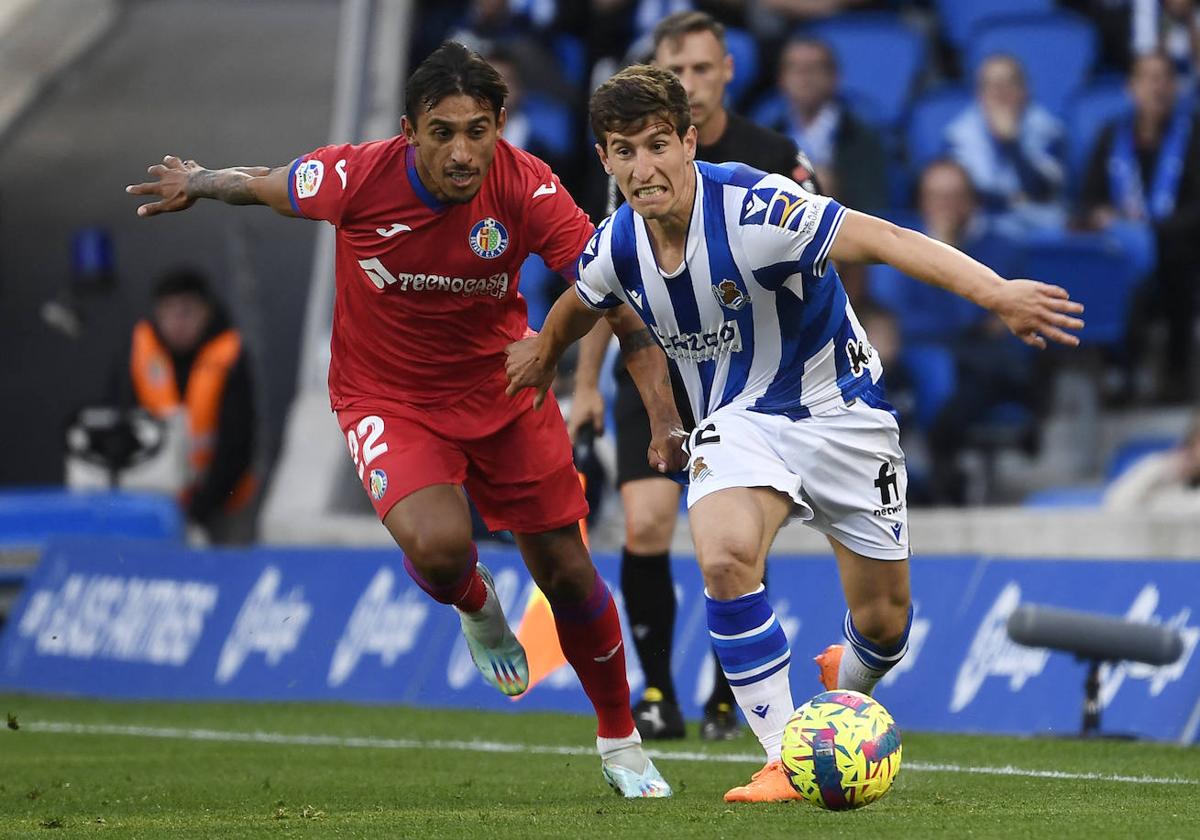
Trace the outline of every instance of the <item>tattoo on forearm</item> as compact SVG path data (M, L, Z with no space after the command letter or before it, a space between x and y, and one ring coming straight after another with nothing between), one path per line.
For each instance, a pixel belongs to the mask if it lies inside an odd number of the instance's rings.
M211 198L235 205L246 205L262 203L249 186L253 175L243 169L224 169L222 170L204 170L188 175L188 193L197 198Z
M657 346L648 328L644 328L623 336L620 340L621 352L627 356L640 350L650 347Z

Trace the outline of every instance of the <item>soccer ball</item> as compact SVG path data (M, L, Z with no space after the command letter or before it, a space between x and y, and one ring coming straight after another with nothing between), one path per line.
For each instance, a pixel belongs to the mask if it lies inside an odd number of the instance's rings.
M889 790L900 766L902 749L899 729L886 709L871 697L850 690L834 690L817 695L796 710L785 726L782 744L782 763L793 786L807 801L826 809L841 810L863 807L880 798Z

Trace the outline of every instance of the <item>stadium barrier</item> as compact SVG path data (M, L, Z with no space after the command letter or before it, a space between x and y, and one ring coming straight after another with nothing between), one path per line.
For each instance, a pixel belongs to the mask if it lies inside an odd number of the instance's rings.
M330 701L587 712L587 702L569 669L560 669L514 703L483 684L475 670L452 611L433 603L407 578L395 549L302 549L192 550L165 541L63 540L50 543L0 638L0 690L118 698ZM1103 560L1038 561L960 555L923 557L913 563L915 614L909 654L876 691L903 726L914 730L1013 733L1072 733L1078 726L1085 668L1068 656L1012 643L1005 632L1008 615L1026 601L1161 623L1182 633L1184 654L1171 665L1156 667L1126 663L1104 668L1100 695L1106 727L1155 739L1193 743L1200 727L1200 664L1195 659L1200 623L1191 613L1200 589L1200 562ZM771 601L793 645L792 679L797 702L818 691L816 668L807 658L838 638L845 607L832 561L819 557L771 558ZM701 582L694 561L675 560L679 609L676 633L676 679L686 715L696 718L713 678ZM492 570L507 613L518 619L532 587L516 551L481 547L481 558ZM617 556L600 553L595 560L606 580L616 581ZM633 657L627 657L634 696L644 683Z

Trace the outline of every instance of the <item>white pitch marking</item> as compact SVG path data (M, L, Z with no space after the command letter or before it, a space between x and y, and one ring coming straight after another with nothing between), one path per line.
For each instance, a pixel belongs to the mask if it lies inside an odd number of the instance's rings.
M295 734L257 731L250 732L221 730L44 721L21 724L21 728L31 732L86 735L107 735L231 743L262 743L299 746L314 746L383 749L432 749L481 752L582 756L596 755L594 749L575 746L534 745L489 741L398 739L346 736ZM1132 776L1030 769L1011 766L979 767L952 764L905 761L901 768L914 772L938 772L1069 780L1085 780L1140 784L1198 785L1200 780L1172 777ZM757 764L762 762L761 754L739 753L716 753L646 749L650 757L686 761Z

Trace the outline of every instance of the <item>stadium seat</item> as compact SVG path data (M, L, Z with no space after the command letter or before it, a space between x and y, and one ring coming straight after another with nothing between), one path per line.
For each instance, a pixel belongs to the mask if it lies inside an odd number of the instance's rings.
M1104 487L1088 486L1069 486L1067 487L1053 487L1033 492L1025 498L1024 503L1026 507L1098 507L1103 499Z
M1179 437L1155 436L1133 438L1126 441L1114 451L1108 462L1105 478L1107 482L1111 482L1118 478L1139 460L1147 455L1172 449L1180 443Z
M734 78L727 87L726 94L731 104L736 105L741 99L756 83L759 71L759 46L754 36L743 30L728 26L725 33L727 51L732 55L734 62Z
M943 347L930 344L919 344L906 348L902 353L902 362L911 375L916 391L916 422L924 431L929 429L947 400L953 395L957 382L956 368L953 355Z
M1055 11L1055 0L936 0L937 13L948 41L956 48L961 49L966 46L975 28L993 18L1014 15L1023 15L1048 14Z
M551 45L556 59L565 77L573 86L582 87L587 83L587 59L586 48L582 41L568 34L556 34L553 39Z
M858 115L873 125L887 127L897 125L907 111L915 82L925 66L926 46L924 37L893 15L858 14L837 17L810 27L807 32L828 44L836 55L840 70L841 90Z
M1130 298L1140 278L1119 238L1102 234L1066 235L1057 241L1035 241L1028 244L1027 263L1029 277L1058 285L1068 290L1072 298L1085 304L1085 328L1079 333L1081 340L1092 345L1113 346L1122 343L1126 332Z
M916 280L885 264L868 266L867 280L869 297L891 311L898 319L905 344L917 342L940 343L947 342L978 321L983 310L964 299Z
M1069 105L1068 132L1068 164L1074 183L1078 185L1084 176L1094 147L1102 130L1112 121L1132 113L1132 105L1123 80L1108 80L1090 85L1075 95Z
M960 85L946 85L928 92L915 101L910 112L906 134L907 158L910 167L916 176L926 164L943 154L945 147L944 134L947 125L972 103L972 94L967 87Z
M535 93L528 93L520 106L529 118L532 134L555 153L562 156L570 156L573 152L573 142L572 121L569 109L563 104L551 98Z
M1032 99L1061 117L1071 97L1085 85L1095 61L1097 36L1093 25L1080 16L1062 12L1047 16L1006 17L980 27L967 46L967 73L972 80L982 61L993 54L1009 54L1017 58L1025 68Z

